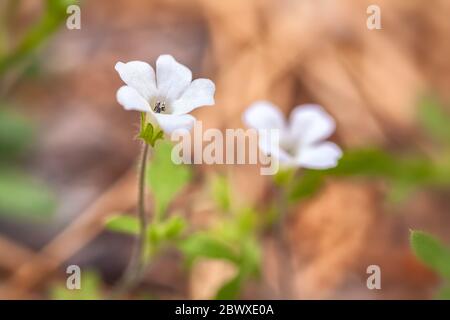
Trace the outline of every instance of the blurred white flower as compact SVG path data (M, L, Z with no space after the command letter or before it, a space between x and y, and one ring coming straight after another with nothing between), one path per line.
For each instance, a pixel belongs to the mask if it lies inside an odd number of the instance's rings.
M260 101L251 105L245 112L243 116L244 123L249 127L257 129L259 133L259 145L261 150L264 154L277 157L281 165L288 167L301 167L313 169L325 169L335 167L339 159L342 155L342 151L336 144L324 140L333 134L335 127L335 123L333 119L323 108L318 105L301 105L297 107L292 111L289 119L289 123L286 123L285 118L278 108L269 102L264 101ZM269 129L279 129L279 140L275 141L269 137Z
M170 55L160 55L156 62L156 76L152 67L147 63L140 61L133 61L126 63L119 62L114 66L121 78L126 84L119 89L117 93L117 101L127 110L135 110L147 113L149 121L158 125L165 133L170 133L178 129L185 129L190 130L196 119L187 113L201 106L214 105L214 99L215 85L210 79L197 79L192 82L192 73L187 67L179 63Z

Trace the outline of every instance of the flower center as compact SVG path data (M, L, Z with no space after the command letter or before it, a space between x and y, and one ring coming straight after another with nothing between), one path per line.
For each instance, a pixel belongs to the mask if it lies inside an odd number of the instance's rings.
M165 113L166 109L166 105L165 101L156 101L154 108L153 106L153 111L156 113Z
M298 147L298 142L294 139L293 138L288 136L289 137L283 137L280 142L280 147L288 154L293 157L295 157L297 156L299 152Z

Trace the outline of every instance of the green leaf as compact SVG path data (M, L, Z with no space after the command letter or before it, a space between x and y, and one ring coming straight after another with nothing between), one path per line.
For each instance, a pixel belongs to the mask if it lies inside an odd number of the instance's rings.
M372 177L383 177L392 178L398 174L397 167L399 166L395 159L387 153L378 149L369 148L365 149L349 150L344 152L343 156L339 161L338 166L334 168L326 170L304 170L303 174L298 180L293 182L293 186L289 194L289 200L294 201L301 200L311 196L321 187L326 176L349 176Z
M153 123L147 123L146 121L146 117L147 117L145 112L141 112L140 120L141 122L141 129L139 134L138 137L145 141L145 142L153 147L155 147L156 142L159 140L163 139L164 135L164 132L159 128L158 127L154 128L152 124Z
M241 253L240 272L245 276L254 275L258 275L260 272L261 260L262 262L261 253L261 249L259 243L254 237L249 237L243 241L241 248Z
M230 189L228 181L226 177L217 175L218 176L215 176L212 182L212 189L213 197L218 207L225 212L227 212L231 209Z
M274 178L274 182L276 185L281 187L289 185L290 184L292 179L295 175L296 170L291 168L280 168L280 170L275 174Z
M154 156L149 165L147 172L147 181L150 187L156 203L156 216L158 221L167 209L169 204L177 195L189 182L191 178L191 172L188 166L174 164L171 158L172 145L168 142L162 141L155 149Z
M17 169L6 167L0 167L0 214L9 215L18 218L33 218L37 219L50 217L54 211L56 205L54 195L46 186L25 174Z
M450 143L450 115L444 111L443 107L437 98L432 96L429 96L422 98L419 104L419 120L421 124L426 131L430 136L434 138L438 141L448 144Z
M354 177L386 179L394 188L390 196L395 200L400 200L409 194L420 186L430 186L445 187L450 185L450 166L432 162L428 159L416 155L412 156L394 156L380 149L370 148L372 149L365 149L349 150L345 152L337 167L326 170L305 170L303 175L294 183L289 195L289 199L293 201L297 201L313 195L322 185L323 181L327 176L342 177Z
M117 215L119 216L114 216L110 218L106 221L105 226L108 230L116 232L134 235L137 235L139 232L139 222L137 218L129 215Z
M396 170L398 166L395 158L388 153L380 149L372 148L364 149L349 150L344 152L343 156L339 161L338 166L334 168L322 171L322 172L332 174L337 176L356 175L371 177L378 177L382 176L387 177L391 177L397 174Z
M55 300L98 300L102 299L101 290L100 291L101 279L95 272L91 271L81 272L81 289L71 290L67 288L65 283L57 285L51 288L50 293L50 297Z
M160 130L152 137L150 145L153 147L155 147L155 145L158 140L162 140L164 136L164 132L161 130Z
M185 229L187 225L187 221L179 215L176 215L165 221L162 228L164 237L166 239L173 239L179 236Z
M156 222L150 225L148 232L149 238L152 244L158 244L164 241L173 240L179 237L186 227L187 223L185 219L177 215L172 217L165 221Z
M233 300L238 298L241 290L242 284L242 277L239 273L237 276L233 278L222 286L218 291L216 295L215 300Z
M426 265L438 273L443 277L450 280L450 249L446 247L434 237L426 233L419 231L412 231L410 237L410 241L413 251L419 260L420 260Z
M146 144L152 145L153 134L154 130L153 126L151 123L147 123L142 127L138 137L144 140Z
M450 286L448 285L440 289L436 295L436 299L441 300L450 300Z
M191 235L179 244L179 248L187 257L189 262L192 263L195 259L199 257L203 257L215 259L222 259L238 263L240 259L233 249L226 243L222 241L215 238L208 234L203 232L199 232Z
M298 182L293 187L289 196L289 201L298 201L307 198L311 196L322 186L323 182L323 173L316 171L307 170L300 178Z
M23 153L26 148L30 145L33 135L33 127L31 123L19 114L4 109L0 111L0 153L2 160L8 159L12 159Z

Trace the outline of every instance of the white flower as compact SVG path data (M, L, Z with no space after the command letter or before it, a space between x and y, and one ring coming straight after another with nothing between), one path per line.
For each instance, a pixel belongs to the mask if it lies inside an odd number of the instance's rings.
M160 55L156 62L156 76L152 67L147 63L140 61L133 61L126 63L119 62L114 66L121 78L127 85L120 88L117 93L117 101L127 110L135 110L147 113L149 121L160 126L163 131L170 133L178 129L191 129L196 119L187 113L201 106L214 105L214 99L215 85L210 79L197 79L192 82L192 73L187 67L179 63L170 55Z
M259 144L261 151L267 155L276 156L279 160L281 165L288 167L302 167L314 169L324 169L335 167L339 159L343 155L341 149L335 144L324 140L330 136L335 130L335 123L332 117L326 113L324 109L318 105L300 105L293 110L290 116L289 123L286 123L284 116L277 107L270 103L265 101L261 101L253 104L247 109L243 116L244 123L248 126L259 130ZM277 143L269 138L269 129L279 129L279 141Z

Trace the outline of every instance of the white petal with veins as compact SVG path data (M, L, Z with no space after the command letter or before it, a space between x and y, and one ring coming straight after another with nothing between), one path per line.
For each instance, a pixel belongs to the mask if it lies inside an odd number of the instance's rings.
M209 106L214 105L215 101L214 100L215 86L213 82L208 79L204 79L200 78L193 81L183 93L180 98L175 101L172 105L173 110L174 110L173 114L183 114L188 113L197 108L201 106Z
M117 101L127 110L133 110L145 112L150 112L150 107L147 101L133 88L129 86L122 86L117 92Z
M118 72L122 80L129 86L135 89L142 97L148 101L157 94L155 78L155 73L152 67L148 64L144 62L140 61L132 61L127 63L118 62L115 66L116 71Z
M190 70L185 66L176 61L171 55L161 55L156 62L157 87L158 89L159 95L166 97L170 102L174 101L179 98L184 91L188 87L192 80L192 74Z

